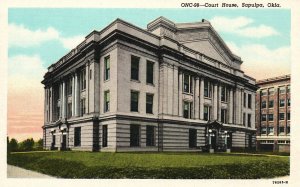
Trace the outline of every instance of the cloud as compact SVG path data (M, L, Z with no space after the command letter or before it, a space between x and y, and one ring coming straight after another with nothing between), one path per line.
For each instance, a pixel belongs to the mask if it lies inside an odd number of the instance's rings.
M251 44L238 46L238 45L232 42L227 42L227 44L232 51L239 56L241 56L243 61L244 61L242 65L242 69L246 74L256 78L257 80L262 79L283 75L291 73L291 51L290 47L286 46L281 47L273 49L271 49L261 44Z
M60 40L64 47L64 48L68 49L72 49L73 48L77 45L81 43L85 38L84 36L76 36L72 37L62 38Z
M246 17L238 17L234 18L222 17L218 16L211 19L212 26L217 30L220 32L225 32L235 34L246 37L253 38L262 38L272 36L279 35L279 32L277 31L272 27L263 24L256 26L252 26L250 25L254 23L254 20Z
M17 25L13 23L9 24L8 28L9 32L9 46L11 47L15 46L16 47L28 47L35 46L39 45L44 42L57 39L59 38L59 32L53 28L51 27L50 27L45 30L37 29L39 30L30 30L24 26L22 25Z
M80 42L84 40L84 36L80 35L69 37L63 37L59 31L52 27L48 27L47 29L41 30L43 29L31 30L23 25L18 25L14 23L10 23L8 27L9 31L9 47L20 47L24 48L29 47L35 47L40 45L45 42L52 41L58 41L62 44L64 48L69 49L75 48Z

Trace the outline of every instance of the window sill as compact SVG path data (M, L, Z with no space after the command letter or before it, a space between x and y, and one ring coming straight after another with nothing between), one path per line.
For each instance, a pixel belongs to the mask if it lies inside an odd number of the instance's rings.
M138 83L142 83L141 82L140 80L130 79L130 81Z
M213 98L209 97L205 97L204 95L204 99L210 99L211 100Z
M193 95L193 93L185 92L184 91L181 93L188 95Z
M109 79L105 80L104 79L104 83L109 82L111 80Z
M146 85L155 87L156 86L152 83L146 83Z

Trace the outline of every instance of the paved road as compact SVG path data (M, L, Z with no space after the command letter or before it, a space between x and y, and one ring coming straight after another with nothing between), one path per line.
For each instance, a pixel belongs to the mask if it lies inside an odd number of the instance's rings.
M7 177L10 178L56 178L48 175L43 174L33 171L29 170L14 166L10 165L7 165Z

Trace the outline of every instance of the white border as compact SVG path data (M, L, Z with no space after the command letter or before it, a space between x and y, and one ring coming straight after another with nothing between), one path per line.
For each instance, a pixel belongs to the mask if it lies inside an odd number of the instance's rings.
M167 187L184 186L205 186L209 185L218 186L263 186L283 186L272 184L273 179L245 180L157 180L134 180L130 179L114 180L102 180L98 179L94 180L74 179L6 179L6 154L7 110L7 38L7 12L8 8L19 7L64 8L72 7L73 8L181 8L179 3L189 2L212 3L210 0L172 0L109 0L104 1L94 0L79 0L75 1L65 0L51 0L47 1L43 0L2 0L0 3L0 118L1 136L0 147L2 151L0 159L1 167L0 174L1 178L0 183L1 186L17 186L21 185L28 186L87 186L91 187L106 186L139 186L143 185L150 186L163 186ZM300 186L300 150L299 145L300 123L300 107L297 106L300 104L300 85L299 81L300 65L300 23L300 2L296 0L271 0L267 1L261 0L244 0L246 1L238 0L214 0L213 3L241 3L241 2L250 3L265 3L272 2L280 3L282 8L291 9L291 26L292 76L292 85L291 90L292 94L291 143L291 175L288 179L289 185L284 186Z

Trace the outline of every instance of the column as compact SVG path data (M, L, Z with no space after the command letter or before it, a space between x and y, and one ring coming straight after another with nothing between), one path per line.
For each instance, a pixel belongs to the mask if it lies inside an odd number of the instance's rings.
M47 119L47 90L45 86L44 91L44 123L46 123Z
M230 88L229 97L228 109L229 108L228 110L229 114L229 121L228 119L229 124L232 124L233 122L233 90L234 89Z
M217 117L218 121L221 121L221 98L222 86L219 86L218 91L219 91L218 94L218 119Z
M204 119L204 79L205 78L201 77L200 88L200 119Z
M242 124L246 126L247 126L247 119L246 121L247 117L246 115L245 117L245 124L243 124L243 119L244 121L243 117L244 118L243 114L244 108L244 98L245 100L244 96L244 92L242 88L241 91L240 98L241 96L240 103L240 124ZM246 106L247 108L247 104L246 102Z
M75 111L75 116L78 117L79 115L79 102L80 98L79 83L79 77L77 71L75 74L75 103L74 107Z
M236 100L235 105L235 124L240 124L240 92L239 88L236 88L235 93L235 102Z
M183 111L182 106L183 108L182 97L182 75L183 77L182 72L179 72L179 103L178 101L179 105L179 108L178 106L179 109L178 108L179 111L179 116L182 117L183 115Z
M65 88L66 90L66 85L65 81L63 81L62 86L62 117L63 119L66 118L66 91Z
M199 119L199 78L197 75L195 83L195 94L194 92L195 100L195 106L194 104L195 108L194 106L195 110L195 119Z
M218 84L216 83L214 83L214 90L213 97L214 95L213 100L213 120L217 120L218 118Z
M86 107L85 105L86 109L86 114L90 113L89 112L89 62L86 63L86 69L85 67L86 73L86 91L85 96L86 94L85 99L86 97L85 103Z
M177 116L178 114L178 68L177 66L173 66L174 70L173 75L174 77L173 78L174 82L173 89L173 115Z
M73 75L72 78L72 117L75 116L75 75Z
M62 103L63 98L62 93L63 88L62 87L62 83L60 83L59 92L60 97L59 95L60 101L60 109L59 113L60 111L59 118L62 118L62 105L63 101Z

